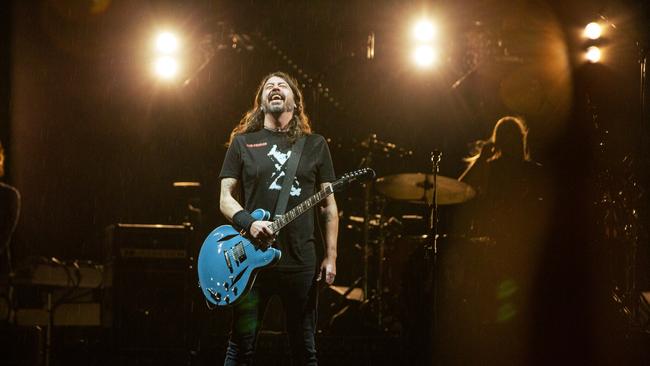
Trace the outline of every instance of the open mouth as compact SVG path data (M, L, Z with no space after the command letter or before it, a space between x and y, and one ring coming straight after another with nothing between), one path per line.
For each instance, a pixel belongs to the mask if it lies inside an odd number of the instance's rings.
M269 95L268 99L270 102L277 101L284 101L284 96L280 93L273 93Z

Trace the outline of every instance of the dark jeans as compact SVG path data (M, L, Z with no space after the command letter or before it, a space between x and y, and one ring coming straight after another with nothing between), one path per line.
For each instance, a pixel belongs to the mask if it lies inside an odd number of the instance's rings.
M295 364L306 365L317 365L315 339L317 296L317 289L314 270L299 272L282 272L272 269L267 269L260 272L254 285L249 294L239 303L233 307L233 318L230 337L224 365L251 365L256 341L266 307L271 297L277 293L282 301L293 360Z

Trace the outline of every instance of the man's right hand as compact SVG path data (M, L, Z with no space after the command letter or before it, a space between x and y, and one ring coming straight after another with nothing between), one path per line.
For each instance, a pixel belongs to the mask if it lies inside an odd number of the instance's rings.
M265 248L269 247L272 243L274 238L274 234L270 227L270 225L273 223L269 221L254 221L251 225L249 231L251 235L259 244Z

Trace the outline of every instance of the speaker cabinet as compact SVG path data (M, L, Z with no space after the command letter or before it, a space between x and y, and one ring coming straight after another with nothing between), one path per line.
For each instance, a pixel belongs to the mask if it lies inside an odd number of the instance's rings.
M107 227L105 253L112 283L106 297L105 305L110 316L104 321L111 327L113 345L119 351L135 351L145 349L183 349L187 347L190 316L190 292L189 280L194 277L190 275L191 258L189 254L192 227L185 225L157 225L118 224Z

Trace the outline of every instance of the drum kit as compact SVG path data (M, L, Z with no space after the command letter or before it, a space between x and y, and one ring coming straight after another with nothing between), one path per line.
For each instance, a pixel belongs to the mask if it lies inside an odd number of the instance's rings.
M432 203L433 193L433 174L417 173L402 173L378 178L375 182L375 187L379 193L390 199L402 201L422 201L428 203ZM451 205L465 202L474 197L475 191L471 186L456 179L443 176L436 176L437 197L436 201L438 205Z
M360 206L358 199L351 205L342 204L343 212L341 218L345 228L361 234L355 246L360 251L363 264L363 273L355 280L350 279L351 287L337 287L337 291L345 297L353 293L357 294L354 298L372 310L372 318L375 325L385 329L399 306L397 303L409 258L414 252L423 253L425 268L432 268L435 264L437 252L438 228L438 205L458 205L475 198L476 192L471 186L454 178L438 175L441 153L436 151L431 154L432 168L430 172L408 172L382 176L364 186L363 202ZM364 156L360 165L369 166L383 162L376 161L378 156L386 157L392 150L400 155L413 155L410 151L400 148L394 144L378 140L376 135L372 135L360 145L364 148ZM355 206L351 209L352 215L346 211L347 206ZM359 206L363 208L362 212L358 210Z

